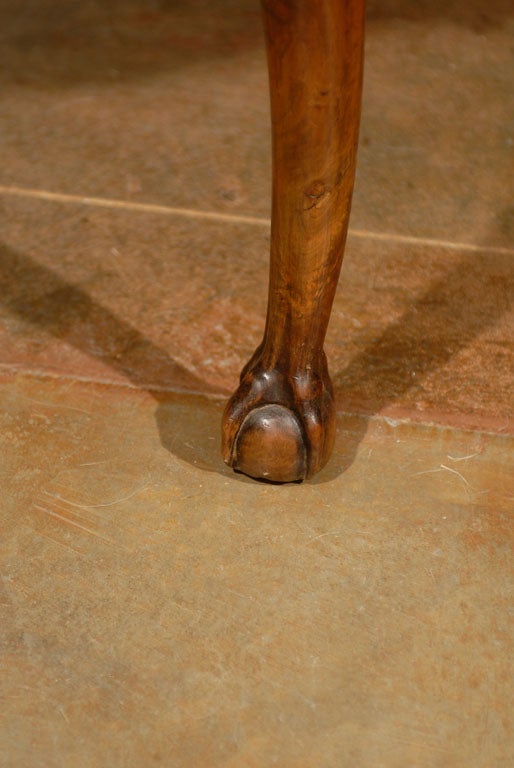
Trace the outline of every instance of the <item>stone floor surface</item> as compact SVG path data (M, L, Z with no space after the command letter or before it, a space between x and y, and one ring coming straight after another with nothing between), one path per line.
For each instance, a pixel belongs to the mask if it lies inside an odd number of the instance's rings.
M335 455L323 471L310 482L280 486L255 482L224 467L218 453L222 404L264 328L269 240L270 134L265 55L257 0L87 0L29 0L21 4L1 0L0 207L0 768L135 767L150 765L191 768L506 768L514 765L513 505L514 501L514 11L509 1L369 0L361 145L350 236L326 345L339 408Z

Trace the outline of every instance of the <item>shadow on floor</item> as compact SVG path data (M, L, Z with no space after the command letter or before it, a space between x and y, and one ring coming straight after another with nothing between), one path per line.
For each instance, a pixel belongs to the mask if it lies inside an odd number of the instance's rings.
M159 0L117 0L106 2L99 0L82 3L65 0L30 0L21 4L0 0L0 13L3 23L0 35L6 54L2 59L2 76L21 86L37 84L63 88L93 82L101 86L114 80L121 82L174 72L202 61L230 60L245 50L261 49L264 53L263 33L258 0Z
M478 34L482 34L495 27L501 26L510 17L514 16L514 9L511 0L493 0L489 3L482 0L418 0L414 2L410 0L367 0L367 18L369 23L396 20L403 20L417 22L429 19L445 19L457 25L469 28Z
M351 360L349 366L335 374L334 383L340 405L344 410L346 401L366 413L378 413L403 398L407 392L418 387L426 376L443 367L462 350L471 345L474 339L497 322L511 307L514 294L514 261L511 254L497 252L489 255L472 253L450 265L446 273L430 285L426 291L414 298L399 320L387 326L383 333ZM418 249L411 259L414 268L421 255ZM360 393L356 402L356 393Z
M186 370L136 329L96 302L81 288L70 284L51 270L30 258L4 246L0 248L0 301L8 311L19 319L101 361L122 374L138 388L148 391L157 402L156 419L162 445L181 459L210 471L227 473L219 455L219 428L221 405L207 401L200 408L198 395L177 395L172 392L156 391L163 382L180 380L180 388L191 393L217 393L207 383ZM358 355L335 379L340 407L344 408L345 389L361 388L367 392L372 414L376 413L397 400L424 376L440 368L484 330L495 323L509 307L514 290L514 263L511 257L495 254L494 258L478 262L474 254L450 266L445 276L432 284L422 295L415 298L401 319L388 327L380 337ZM313 482L326 482L344 472L353 462L358 447L366 431L366 419L354 419L338 429L345 445L335 450L339 460L331 463ZM239 475L240 481L251 482Z
M0 0L0 14L3 23L1 37L5 54L2 58L1 76L19 86L42 85L67 88L87 82L103 84L116 80L121 82L166 73L201 62L232 58L247 50L264 50L259 0L153 0L144 4L141 0L91 1L87 3L71 3L67 0L30 0L18 4L8 0ZM443 19L481 34L504 24L514 13L511 0L418 0L368 0L367 9L368 29L374 24L403 20L414 22Z

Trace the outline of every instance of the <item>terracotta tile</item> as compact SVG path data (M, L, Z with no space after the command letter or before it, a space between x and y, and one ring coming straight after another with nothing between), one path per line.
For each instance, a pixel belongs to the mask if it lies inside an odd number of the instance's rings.
M267 283L269 236L265 227L188 220L184 218L97 210L83 206L4 199L4 243L0 263L4 293L0 304L1 364L14 368L157 389L226 395L236 384L239 371L260 340L264 324ZM502 432L513 432L513 327L514 257L492 251L471 252L431 247L350 239L327 341L327 351L341 411L386 415Z

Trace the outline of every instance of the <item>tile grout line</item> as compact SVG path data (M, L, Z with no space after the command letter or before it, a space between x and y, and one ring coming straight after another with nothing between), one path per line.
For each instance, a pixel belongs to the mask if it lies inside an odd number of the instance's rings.
M45 190L4 186L0 185L0 195L23 197L67 204L76 204L93 207L113 209L182 217L186 218L203 219L231 223L243 223L270 227L270 219L233 214L228 214L155 204L96 197L58 193Z
M100 208L148 213L201 220L205 220L236 224L248 224L269 228L271 223L268 218L201 210L122 200L60 193L47 190L0 185L0 195L41 200L59 203L81 205ZM444 248L448 250L476 252L489 252L493 254L514 255L514 249L504 247L473 244L389 233L375 232L350 228L348 233L350 238L423 246Z
M88 377L62 372L61 373L39 369L33 369L22 367L16 367L0 363L0 377L2 373L43 380L50 380L89 385L96 385L112 389L128 389L135 392L160 395L199 398L218 404L222 404L226 402L229 396L228 394L201 391L178 387L161 387L157 385L136 384L99 377ZM382 422L394 428L399 426L408 425L431 427L442 430L455 430L478 434L485 434L497 437L514 438L514 430L510 431L509 425L505 426L509 431L496 431L479 426L475 427L438 422L433 419L414 419L406 415L386 413L368 413L363 411L346 410L337 406L336 413L338 417L362 418L366 421Z
M103 386L113 388L129 389L138 392L145 392L152 394L190 395L216 401L225 401L230 397L230 392L198 390L186 387L174 386L164 386L144 382L136 383L130 381L98 376L90 376L56 371L40 368L0 362L0 375L14 376L19 375L32 377L39 379L61 380Z

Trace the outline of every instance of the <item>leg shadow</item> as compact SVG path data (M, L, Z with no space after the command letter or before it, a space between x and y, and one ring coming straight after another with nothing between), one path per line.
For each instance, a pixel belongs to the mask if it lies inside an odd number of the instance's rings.
M185 369L137 330L95 301L85 292L27 256L2 245L0 249L0 301L10 313L106 364L123 375L138 388L149 392L157 403L156 418L162 445L181 459L210 471L232 475L219 458L219 427L222 405L206 398L209 393L218 394L204 381ZM352 360L348 366L334 377L340 410L345 410L345 401L353 398L356 391L364 391L365 413L376 414L397 401L425 376L441 368L456 354L492 325L511 307L514 294L514 261L511 255L474 253L459 261L412 303L400 319L386 328L383 334ZM351 465L367 427L365 416L339 417L336 457L311 483L320 483L333 479ZM167 383L173 381L173 393L165 391ZM241 476L234 475L241 482L253 482ZM184 393L176 395L178 381Z
M344 408L345 401L359 402L359 411L375 414L396 403L414 388L418 388L425 377L442 368L458 353L469 345L480 335L495 324L512 306L514 294L514 260L511 254L494 252L489 255L485 247L483 253L474 252L463 257L420 295L412 298L412 302L398 321L389 325L382 334L353 359L347 367L336 375L335 384L340 404ZM423 256L412 255L413 269Z
M165 350L158 347L136 329L96 302L81 288L69 283L50 269L38 263L30 257L2 245L0 249L0 302L9 312L20 320L102 362L121 374L139 389L148 391L157 403L156 418L162 445L181 459L211 471L223 472L224 468L219 451L219 427L221 419L221 404L212 401L207 395L221 395L218 391L174 361Z
M488 253L486 247L482 253L475 252L462 258L420 295L412 298L412 302L398 321L390 324L380 336L353 358L347 367L334 375L334 382L339 410L359 414L376 415L396 404L412 390L422 390L421 384L426 377L443 368L456 355L472 343L482 333L496 324L503 315L512 308L514 293L514 259L507 253ZM328 474L321 473L320 480L326 480L344 471L352 464L359 445L365 434L367 426L365 417L339 415L339 438L336 444L337 463L333 463ZM502 370L496 369L489 372L505 390L500 396L506 404L510 398L512 374L504 362ZM413 269L422 256L421 252L412 256ZM506 339L502 344L506 349L510 344Z

